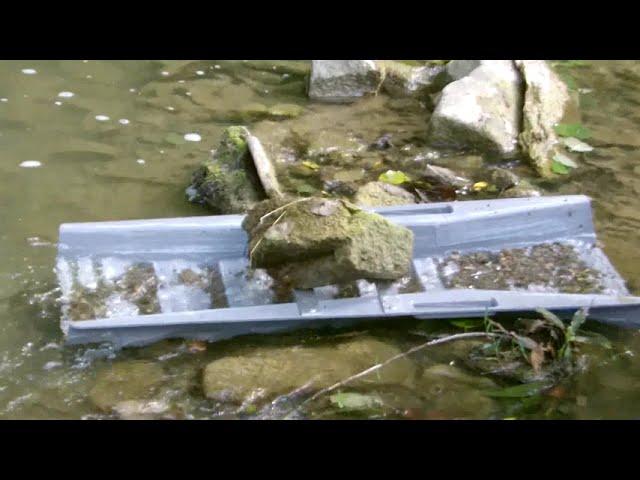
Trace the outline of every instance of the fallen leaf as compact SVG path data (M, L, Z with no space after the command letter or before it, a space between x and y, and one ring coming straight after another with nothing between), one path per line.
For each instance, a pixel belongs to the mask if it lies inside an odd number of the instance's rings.
M386 172L381 174L378 179L380 181L394 185L399 185L404 183L410 181L410 177L405 174L404 172L400 171L389 170Z
M572 137L576 138L580 140L585 140L591 136L589 130L580 124L565 124L559 123L554 128L555 132L560 136L565 137Z
M563 143L567 149L573 152L584 153L590 152L594 150L592 146L576 138L572 137L567 137L562 139Z
M558 153L553 157L553 161L561 164L565 166L566 167L572 168L576 168L579 166L578 165L574 160L564 154Z
M570 169L564 165L558 162L554 161L551 166L551 171L554 173L562 175L567 175L570 171Z
M377 406L381 404L380 400L377 397L373 396L350 392L346 392L344 393L338 393L330 396L329 399L333 404L338 406L340 409L351 410L366 410Z
M195 340L197 341L192 341L187 343L187 349L189 353L198 353L203 352L207 350L207 343L203 341L201 341Z
M306 160L308 161L303 161L302 164L303 165L308 168L315 171L316 170L320 169L320 166L316 163L312 161L310 161Z
M480 181L473 184L472 189L477 192L487 188L489 185L488 183L484 181Z

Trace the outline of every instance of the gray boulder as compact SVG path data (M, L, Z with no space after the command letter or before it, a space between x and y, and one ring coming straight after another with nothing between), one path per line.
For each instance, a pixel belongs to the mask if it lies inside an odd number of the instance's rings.
M345 103L352 102L367 95L374 94L379 90L383 77L383 72L374 60L313 60L309 84L309 97L314 100L333 103Z
M504 157L512 156L517 152L522 110L522 83L520 75L512 60L484 61L469 74L447 85L442 92L437 106L430 120L430 135L434 144L442 146L474 149L491 152Z
M447 81L446 66L437 64L435 65L413 66L396 61L388 60L379 60L378 63L384 70L384 80L382 86L383 90L388 94L395 97L420 96L426 97L428 94L433 93L443 88Z
M559 142L553 126L562 120L570 100L569 92L566 86L552 70L544 60L516 60L515 64L520 71L526 85L523 112L523 128L519 138L522 149L530 159L539 174L544 177L552 177L551 165Z

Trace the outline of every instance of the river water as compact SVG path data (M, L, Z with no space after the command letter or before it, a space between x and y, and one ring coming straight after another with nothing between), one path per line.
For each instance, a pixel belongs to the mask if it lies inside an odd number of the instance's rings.
M230 341L206 347L173 341L115 353L105 346L64 347L59 322L58 292L54 272L58 228L61 223L202 215L210 213L186 201L184 193L191 171L216 145L224 127L238 121L238 109L261 103L268 107L280 104L297 105L303 109L301 124L309 132L349 130L368 142L389 131L411 148L426 148L422 140L428 112L419 102L403 104L381 97L347 107L309 104L305 97L304 77L309 62L244 61L77 61L0 61L0 400L0 418L113 418L89 395L100 375L114 364L142 360L161 365L167 387L163 398L172 405L173 416L180 418L237 418L238 413L204 398L200 382L202 368L213 359L253 352L257 348L335 341L334 337L310 333ZM640 218L640 61L594 61L558 69L579 93L582 122L590 131L594 152L582 157L580 168L562 183L537 183L547 193L583 193L593 197L596 226L605 251L634 293L640 293L640 251L637 247ZM527 405L521 399L477 401L477 390L451 388L452 401L424 406L415 391L393 390L385 394L405 417L430 418L633 418L639 416L640 342L635 331L605 330L618 355L594 358L591 374ZM403 349L421 339L407 333L417 325L366 327L370 335ZM275 132L290 125L277 119L259 120L244 117L246 124L258 132ZM425 364L452 363L443 348ZM468 399L463 414L448 413L447 405ZM469 158L452 159L448 165L457 170L468 168ZM434 323L436 329L457 331L446 322ZM475 164L474 176L481 176L482 166ZM329 411L326 417L341 416Z

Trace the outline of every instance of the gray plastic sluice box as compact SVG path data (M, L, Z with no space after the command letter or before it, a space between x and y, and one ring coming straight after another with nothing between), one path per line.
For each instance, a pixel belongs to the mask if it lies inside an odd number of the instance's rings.
M151 343L165 338L181 338L213 341L249 334L267 334L303 328L338 327L350 326L360 321L396 317L414 317L419 319L469 317L531 311L543 307L567 319L580 307L588 307L592 318L617 325L631 327L639 325L640 297L630 297L623 280L597 245L589 197L563 196L434 203L370 209L415 232L413 269L422 286L419 293L400 293L392 285L359 281L359 296L351 298L333 298L329 287L294 292L293 303L276 303L269 293L269 276L257 278L247 275L247 237L241 226L243 215L232 215L66 224L61 225L56 269L62 292L63 314L61 326L68 344L109 342L117 348ZM605 294L570 294L520 290L447 289L439 279L435 263L451 252L495 251L550 242L566 242L579 246L580 257L589 267L600 271ZM113 300L108 318L73 321L66 314L71 290L78 284L94 289L99 281L121 275L129 265L140 262L152 263L161 282L157 291L162 313L139 315L117 299ZM202 272L203 266L217 266L228 303L226 308L212 308L211 297L198 288L176 284L176 271L186 268Z

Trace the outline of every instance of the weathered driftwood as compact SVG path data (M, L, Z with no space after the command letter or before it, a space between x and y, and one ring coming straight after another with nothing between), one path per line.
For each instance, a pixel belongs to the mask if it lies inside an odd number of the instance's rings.
M245 138L261 183L267 197L271 198L282 197L282 193L280 189L275 170L272 163L268 157L259 139L251 134L245 127Z

